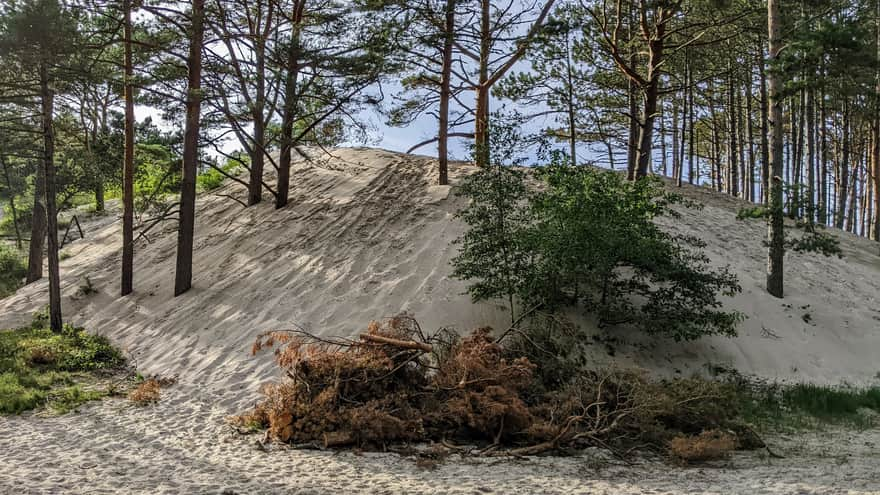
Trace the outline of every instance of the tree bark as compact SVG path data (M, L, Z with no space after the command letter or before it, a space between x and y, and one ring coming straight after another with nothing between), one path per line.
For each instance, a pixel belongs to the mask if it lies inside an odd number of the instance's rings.
M489 79L489 62L491 55L491 48L492 42L491 35L490 0L480 0L481 12L481 31L479 61L479 78L476 90L475 131L475 161L478 166L485 167L490 164L489 121L489 95L490 87L488 83Z
M132 24L131 20L132 10L131 0L123 0L124 30L124 76L125 80L124 89L125 111L123 179L123 235L122 256L121 295L125 296L133 292L133 278L134 238L133 234L134 196L133 184L134 180L134 108L132 79L133 75L132 46Z
M57 215L56 196L56 186L54 156L55 138L53 126L54 94L46 62L41 60L39 69L40 73L40 90L42 113L43 154L42 158L45 176L47 229L48 247L50 327L53 332L61 332L63 326L61 301Z
M769 206L770 202L771 179L770 170L770 149L769 124L770 120L769 111L768 86L767 82L766 63L763 52L763 48L759 45L757 53L758 57L758 61L760 84L760 91L761 131L761 181L762 203ZM779 158L781 161L781 147L779 151L780 155Z
M12 185L11 176L8 169L8 165L4 156L0 154L0 164L2 164L4 175L9 191L9 200L10 212L12 216L12 221L16 238L16 246L20 251L23 247L16 204L15 203L15 195L12 189Z
M777 71L772 70L767 78L769 115L769 139L770 143L769 154L771 182L769 194L768 245L767 290L773 297L782 298L784 294L783 285L784 240L783 193L782 175L783 171L783 117L781 92L783 84ZM780 14L780 0L768 0L768 21L769 55L770 65L776 65L781 47L780 30L781 19Z
M284 207L289 203L290 172L294 142L294 127L298 103L297 88L299 77L300 40L302 23L306 0L296 0L292 20L290 45L287 55L287 72L285 76L285 86L284 105L282 113L281 146L279 162L277 185L277 194L275 200L276 210Z
M192 265L195 215L196 179L198 160L198 145L200 128L202 49L204 33L204 0L192 0L192 14L191 37L188 58L188 77L186 103L186 119L183 149L183 165L181 189L180 212L175 280L175 296L180 296L192 287Z
M439 180L439 185L448 185L448 162L449 120L451 93L451 83L453 56L453 48L455 40L455 16L456 0L446 0L445 11L443 57L442 61L439 112L438 146Z

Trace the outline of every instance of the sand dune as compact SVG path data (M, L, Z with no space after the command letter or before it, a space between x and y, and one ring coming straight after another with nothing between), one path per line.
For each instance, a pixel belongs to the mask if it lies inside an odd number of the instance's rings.
M247 400L254 384L273 376L269 357L252 359L247 353L255 334L296 324L321 335L351 335L371 320L405 311L413 313L427 330L449 325L465 331L481 325L504 326L508 318L496 304L471 305L462 282L448 278L456 247L450 244L464 229L454 215L464 202L451 191L471 166L453 163L450 187L437 186L434 160L371 149L336 149L331 157L317 152L314 160L294 164L290 207L276 211L270 202L246 209L225 196L245 197L242 186L232 183L199 199L194 268L194 289L180 298L171 297L176 243L171 221L137 245L134 295L118 298L120 223L103 220L87 227L87 238L64 249L73 256L62 263L67 319L108 336L125 348L147 373L180 374L181 381L227 392L230 407ZM721 365L770 379L862 384L876 381L880 372L880 258L877 244L839 231L845 254L844 260L811 254L786 254L786 299L769 298L763 289L765 257L763 221L736 221L737 200L697 188L684 187L684 193L706 204L702 211L685 210L680 221L664 220L672 229L697 235L707 243L707 253L718 265L729 264L740 277L744 292L726 304L746 314L738 339L710 338L687 344L650 340L631 332L615 331L628 342L616 354L615 363L640 366L662 373L690 373ZM32 312L46 304L46 284L42 281L0 302L0 329L26 322ZM75 295L86 276L100 292L83 298ZM588 331L596 331L588 318L572 315ZM595 360L609 360L603 348L596 347Z

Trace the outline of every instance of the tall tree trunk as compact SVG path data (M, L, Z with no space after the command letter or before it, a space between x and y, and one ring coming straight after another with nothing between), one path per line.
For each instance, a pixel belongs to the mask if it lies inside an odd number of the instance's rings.
M275 203L276 210L284 207L289 203L290 172L294 142L294 127L298 103L297 87L299 76L299 68L301 27L306 0L295 0L292 20L290 45L287 54L283 107L282 113L281 144L278 167L277 192Z
M737 143L738 128L736 103L735 94L736 90L733 76L734 68L732 61L728 61L729 74L728 81L728 103L729 125L729 167L730 177L728 187L729 193L735 197L739 197L739 180L738 141Z
M758 55L758 61L760 85L761 140L761 180L762 204L769 205L770 198L770 191L772 187L770 171L770 150L769 125L770 121L769 110L768 84L766 69L766 61L763 53L763 48L759 45L757 53ZM779 159L782 159L781 154L783 150L779 149Z
M837 202L837 209L835 221L835 227L840 229L844 228L847 200L849 191L850 157L850 119L848 102L844 102L842 147L841 158L839 166Z
M191 37L188 58L188 77L186 103L186 119L183 149L183 165L181 189L180 212L175 280L175 296L180 296L192 287L192 265L195 215L196 181L198 158L198 145L200 129L202 52L204 33L204 0L192 0L192 14Z
M12 186L11 175L9 172L8 165L4 156L0 154L0 164L2 164L5 179L9 193L9 200L10 212L12 216L12 221L16 238L16 246L20 251L23 247L22 237L21 235L17 210L15 202L15 194L13 193Z
M43 165L45 173L46 205L48 249L50 327L53 332L61 332L63 326L60 285L59 250L56 197L57 199L54 157L55 138L53 124L54 100L54 91L50 79L46 62L40 61L40 92L42 107Z
M753 78L753 73L751 67L749 67L749 78L745 85L746 103L746 111L745 118L747 126L747 133L749 160L748 165L749 170L748 174L749 178L748 200L755 203L756 166L754 128L753 117L753 97L751 89Z
M475 129L475 161L478 166L483 167L488 166L490 162L489 123L490 112L489 107L490 102L489 95L490 90L489 81L489 63L491 55L491 19L490 14L491 0L481 0L481 32L479 60L479 78L476 90Z
M250 177L248 190L248 205L251 206L262 202L262 183L265 164L266 143L265 134L265 117L264 113L266 102L265 72L266 56L266 40L262 33L258 33L254 42L256 83L254 104L252 109L253 131L253 144L251 150Z
M817 204L818 216L818 223L824 225L828 225L828 161L827 138L827 108L825 98L824 85L820 91L819 149L818 194Z
M133 292L133 276L134 238L133 233L134 193L133 189L134 173L134 138L135 128L133 90L132 82L133 76L132 45L132 24L131 20L132 8L131 0L123 0L124 30L124 76L125 80L124 89L125 111L123 179L123 236L121 286L121 295L125 296Z
M679 118L677 99L673 99L672 104L672 177L679 187L681 186L681 175L679 155Z
M451 93L451 82L453 58L453 51L455 39L455 18L456 0L446 0L445 13L443 55L441 73L438 144L439 180L439 185L448 185L448 168L449 154L448 150L449 120Z
M37 163L34 184L34 201L32 211L31 231L29 245L28 270L26 278L26 283L30 284L43 278L43 254L47 232L46 193L46 185L45 168L42 162Z
M687 102L688 110L687 127L688 135L688 180L689 184L693 185L695 180L699 181L699 171L695 169L694 157L695 149L695 135L694 131L695 127L694 123L695 121L694 89L693 71L688 57L686 65L687 69L686 73L688 78L687 91L688 89L689 101ZM684 145L682 145L682 154L684 151ZM688 53L686 48L686 58Z
M782 167L783 133L783 121L781 92L783 84L777 71L772 70L767 79L769 121L764 125L769 127L770 137L769 157L771 180L769 199L770 215L768 222L768 251L767 290L773 297L783 298L784 258L784 235ZM770 65L776 65L782 45L780 37L780 0L768 0L768 29Z
M644 99L638 145L638 164L634 175L630 179L637 179L647 176L650 167L653 142L653 129L657 111L659 98L660 71L663 63L665 30L666 29L664 8L660 8L657 15L660 19L656 24L656 31L648 42L648 63L646 80L647 84L644 91Z
M816 149L815 142L815 103L814 92L811 88L807 94L806 110L807 116L807 161L806 165L807 169L807 187L805 205L805 213L808 219L808 224L812 226L815 222L815 194L816 190L815 185L815 162Z

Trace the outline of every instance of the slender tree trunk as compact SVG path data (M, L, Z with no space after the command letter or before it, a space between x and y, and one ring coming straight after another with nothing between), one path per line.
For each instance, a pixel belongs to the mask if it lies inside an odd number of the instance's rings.
M688 116L686 125L688 134L688 180L689 184L694 185L695 176L698 182L699 178L699 172L695 174L694 165L695 140L694 125L695 118L694 111L694 91L693 70L691 67L687 48L686 51L686 69L687 80L688 102L686 102L688 108L687 112ZM682 153L684 153L684 142L682 144ZM684 140L684 134L681 138Z
M746 101L746 111L745 118L747 126L747 133L749 160L748 164L749 170L748 174L749 178L748 200L755 203L756 166L754 128L753 117L753 97L751 87L753 79L753 73L750 66L748 73L749 77L745 87Z
M264 113L266 102L265 72L266 56L266 41L262 33L258 33L254 42L255 64L255 71L256 75L254 107L252 111L253 129L253 139L250 168L250 175L248 197L248 205L251 206L262 202L262 183L265 164L266 143L265 134L265 117Z
M28 269L26 281L29 284L39 280L43 277L43 254L47 232L46 193L46 185L45 168L43 164L37 163L34 184L34 198L29 246Z
M807 186L805 206L806 210L805 213L808 219L808 224L812 226L815 222L815 195L816 191L815 184L815 162L816 149L815 136L815 105L814 90L809 90L807 96L807 146Z
M448 150L449 120L451 93L451 83L453 56L453 50L455 39L455 18L456 0L446 0L445 13L443 54L441 73L438 144L439 180L439 185L448 185L448 168L449 154Z
M475 152L476 164L481 167L489 166L490 161L489 122L490 109L489 88L489 65L492 41L490 9L491 5L491 0L481 0L481 29L479 71L479 78L476 90L475 129Z
M847 201L849 190L850 170L850 153L851 149L850 136L850 118L849 114L848 103L844 102L842 147L838 178L837 207L835 226L840 229L844 228Z
M761 175L762 204L769 205L770 198L770 191L772 187L770 171L770 134L769 125L770 121L769 110L769 106L768 85L766 69L766 61L763 54L763 49L759 44L758 55L758 61L760 84L760 94L761 132ZM779 151L779 159L782 160L781 149Z
M54 99L54 90L49 76L47 64L41 61L40 66L40 91L42 107L43 162L45 173L47 227L48 249L49 289L50 327L53 332L61 332L63 326L60 284L59 254L56 195L56 184L54 158L55 139L53 125Z
M132 7L131 0L123 0L124 30L124 76L125 80L124 89L125 111L123 179L123 236L121 286L121 295L125 296L133 292L133 274L134 242L133 230L134 196L133 186L134 178L134 108L132 80L133 76L132 45L132 25L131 21Z
M820 93L819 150L819 168L818 179L819 191L817 203L818 217L818 223L822 225L827 225L828 221L828 164L827 135L827 107L825 101L824 86Z
M656 24L656 31L648 42L648 54L647 85L644 92L644 104L641 119L641 124L638 145L638 164L634 175L630 179L637 179L647 176L650 167L653 142L653 129L657 111L659 98L660 70L663 63L665 30L666 26L662 13L657 14L662 18Z
M665 115L662 109L659 117L659 128L661 151L661 176L667 176L667 166L668 164L666 136Z
M673 100L672 103L672 177L679 187L681 186L681 163L679 155L679 114L677 100Z
M18 217L16 204L15 203L15 195L12 188L11 174L9 172L8 165L4 156L0 154L0 164L2 164L4 175L9 191L9 200L10 212L12 216L12 221L16 238L17 249L22 250L23 246Z
M730 177L728 187L730 194L735 197L739 197L739 176L738 171L739 167L738 154L738 143L737 139L738 131L737 112L736 105L735 92L736 92L733 73L734 69L732 61L729 61L728 66L729 71L728 84L728 102L729 124L730 129L729 136L729 165Z
M287 64L284 82L285 83L282 116L281 143L275 203L276 210L285 207L289 201L290 173L294 140L294 127L298 103L297 87L299 76L299 66L301 26L306 0L296 0L294 4L294 11L292 20L290 45L287 54Z
M191 36L188 59L188 77L186 103L186 119L183 149L183 174L181 186L180 215L178 235L177 258L175 278L175 296L180 296L192 287L192 265L195 215L196 179L198 161L198 145L200 129L202 50L204 31L204 8L205 0L192 0L192 16Z
M770 216L768 222L768 253L767 290L773 297L782 298L784 293L783 287L784 235L783 201L782 196L783 186L782 181L783 121L781 93L783 82L776 71L771 71L767 80L769 119L765 126L769 127L771 145L769 151L769 156L771 181L769 200ZM771 66L776 64L782 44L780 37L780 0L768 0L768 21L769 57Z

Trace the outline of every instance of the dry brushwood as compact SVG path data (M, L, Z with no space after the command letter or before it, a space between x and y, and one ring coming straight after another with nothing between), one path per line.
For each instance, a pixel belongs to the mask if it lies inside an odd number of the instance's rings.
M129 400L138 405L146 405L157 402L160 398L161 394L160 390L161 386L160 382L155 379L148 379L139 384L136 388L129 393Z
M705 431L695 436L680 436L672 439L669 444L669 450L672 457L684 463L697 463L725 459L737 446L737 439L733 434L716 429Z
M725 424L729 415L721 388L683 380L674 386L652 382L637 372L612 370L603 372L581 371L559 390L536 393L536 366L526 357L511 357L486 327L460 339L449 331L427 336L411 316L403 315L372 323L355 339L323 339L298 328L259 335L252 352L274 347L275 360L284 373L284 380L263 386L264 399L251 411L234 419L241 425L266 427L268 440L322 446L329 448L352 446L389 448L389 444L428 440L458 450L452 444L483 444L478 453L497 455L533 455L563 448L599 446L617 453L634 444L649 444L658 449L668 448L670 440L683 433L690 435Z

